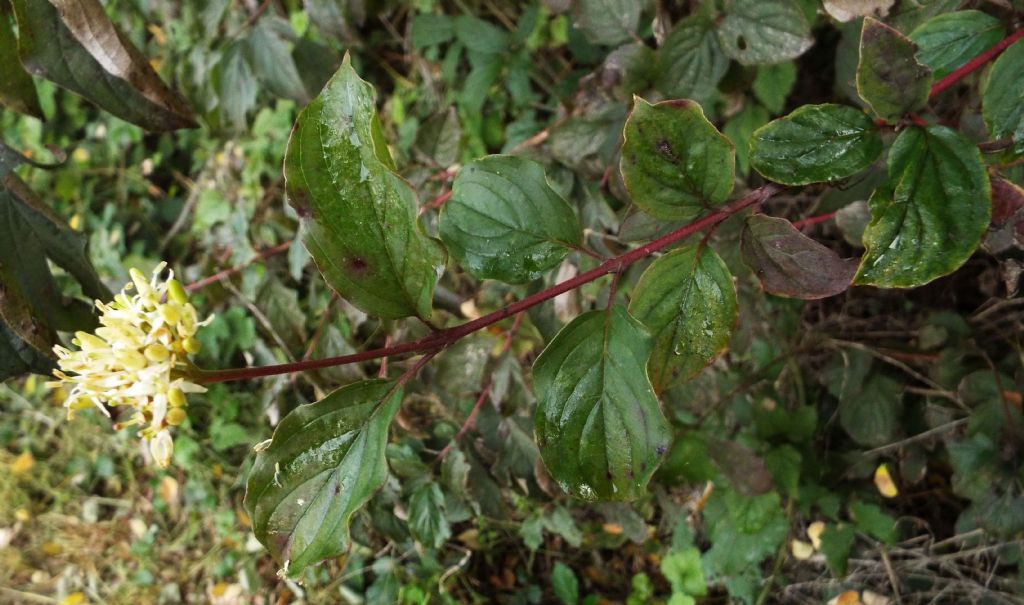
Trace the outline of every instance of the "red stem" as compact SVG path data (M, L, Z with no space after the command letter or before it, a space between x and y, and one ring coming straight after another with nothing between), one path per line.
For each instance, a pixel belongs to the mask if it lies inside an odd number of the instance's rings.
M596 268L529 296L508 306L469 322L433 333L417 341L342 356L259 367L251 367L202 372L196 379L203 384L240 380L318 369L417 352L438 351L470 334L611 273L618 271L653 253L680 241L697 232L717 224L745 208L760 204L785 188L770 182L741 198L660 238L605 262Z
M1024 28L1014 32L989 49L980 54L933 85L929 97L933 98L952 86L960 80L995 58L1014 43L1024 37Z
M793 222L792 225L799 230L819 223L828 221L835 217L836 212L831 212L825 214L809 217Z
M230 277L242 271L249 266L255 263L280 253L287 251L291 246L294 241L288 241L276 246L265 249L260 252L250 260L242 264L226 269L185 286L184 289L189 292L193 292L209 285Z

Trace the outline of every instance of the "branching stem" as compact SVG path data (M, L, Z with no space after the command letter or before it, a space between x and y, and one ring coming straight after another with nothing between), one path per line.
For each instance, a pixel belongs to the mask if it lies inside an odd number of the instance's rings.
M406 354L439 351L466 336L540 304L557 296L591 282L605 275L616 272L695 233L716 225L746 208L760 204L783 190L782 186L770 182L739 199L656 240L606 261L594 269L559 283L475 320L430 334L415 342L399 344L343 356L267 366L210 371L203 371L195 378L199 382L205 384L249 379L325 368Z

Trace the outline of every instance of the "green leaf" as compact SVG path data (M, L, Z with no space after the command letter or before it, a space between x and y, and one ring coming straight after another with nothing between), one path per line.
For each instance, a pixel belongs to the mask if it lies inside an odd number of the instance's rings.
M881 137L871 118L863 112L852 107L832 104L802 106L788 115L773 121L755 131L750 141L750 160L753 168L770 180L789 185L802 185L818 182L832 181L850 177L871 165L881 153L883 147Z
M542 166L524 158L496 155L477 160L462 169L453 183L451 199L444 206L440 219L440 236L460 265L477 277L496 279L511 283L520 283L532 280L558 265L571 248L579 246L581 239L579 223L571 207L548 183Z
M638 27L642 3L635 0L577 0L573 5L573 17L576 23L582 30L589 41L595 44L612 45L617 45L634 39L635 32Z
M955 70L1000 41L1006 33L1000 21L994 17L977 10L965 10L939 15L913 30L908 36L918 47L917 60L931 69L935 78L942 78Z
M561 561L557 561L554 566L551 573L551 586L557 598L565 605L576 605L579 601L579 583L572 569Z
M889 154L889 183L875 191L868 202L872 218L862 237L866 250L854 283L888 287L917 287L956 270L966 261L978 246L989 223L991 208L991 196L989 180L978 149L961 134L941 125L923 129L914 127L902 131L893 144Z
M886 513L876 505L857 501L849 505L849 511L858 529L890 545L895 544L898 538L898 534L896 530L896 519Z
M745 178L749 173L749 154L750 142L755 131L769 121L770 116L767 110L759 104L751 102L745 104L742 110L728 119L723 127L723 132L734 144L736 156L736 167L737 173Z
M783 511L778 493L773 492L753 497L743 496L728 488L721 489L717 486L705 509L705 518L712 546L704 555L704 565L713 576L735 576L754 566L779 549L789 531L789 524Z
M708 101L728 69L729 60L722 51L714 32L714 20L702 15L694 15L678 22L658 48L658 74L656 88L670 98L689 98L704 102Z
M837 523L839 524L828 524L821 536L821 550L825 557L828 568L835 574L840 577L845 575L848 567L848 558L856 537L854 529L850 524Z
M289 24L279 17L263 16L250 31L244 42L246 55L253 74L276 96L293 100L302 105L309 101L309 96L298 70L285 36L292 33Z
M625 125L621 162L621 170L626 187L634 203L645 212L663 220L690 220L709 208L727 200L733 189L735 174L735 152L731 143L705 117L699 105L689 100L666 101L653 105L638 97L634 97L634 107Z
M670 552L661 562L660 567L662 573L672 586L673 595L702 596L707 595L707 586L701 561L701 552L696 548L690 547L679 551Z
M933 77L929 68L919 63L915 57L917 50L916 44L898 31L871 17L865 17L861 32L859 61L856 74L856 86L859 95L881 119L891 122L896 122L909 112L918 110L927 103Z
M408 509L408 515L409 531L417 542L429 548L440 548L451 535L451 530L448 522L444 514L444 495L439 485L433 480L416 481L409 496Z
M467 49L483 54L499 54L508 49L512 37L508 32L489 22L478 18L466 15L460 15L454 19L454 33L456 38L465 45Z
M868 378L862 387L845 393L841 400L839 423L854 441L863 446L874 447L888 444L896 437L903 406L902 400L903 384L880 373Z
M692 378L726 350L738 317L736 294L731 274L722 259L712 250L700 244L692 244L669 252L650 265L641 277L634 291L629 312L644 324L654 336L654 346L648 367L653 385L660 392L675 384Z
M774 295L811 300L833 296L848 289L856 272L858 263L853 259L843 259L834 251L808 237L795 228L788 220L759 214L748 216L741 237L741 251L744 262L755 271L765 291Z
M1007 49L994 63L990 71L983 93L983 114L992 139L1014 138L1014 151L1019 154L1024 153L1024 78L1020 78L1024 65L1024 40L1019 40Z
M708 438L708 455L719 471L728 479L731 486L740 494L747 497L757 496L769 492L773 486L773 479L765 465L764 460L748 447L738 442Z
M444 265L445 252L439 242L425 236L416 218L417 205L413 189L397 173L380 130L371 86L359 78L348 59L323 90L300 114L288 144L284 169L288 199L299 215L305 230L303 241L329 285L357 307L378 317L393 318L409 316L430 317L433 288Z
M0 105L15 111L43 119L42 111L34 83L21 64L17 51L17 42L13 29L13 24L9 15L9 8L3 3L0 7L0 63L5 66L0 75Z
M773 65L765 65L758 68L756 77L752 85L752 89L756 98L773 113L780 113L785 106L786 99L792 90L797 78L797 70L794 62L789 61Z
M297 578L308 565L346 552L350 546L349 527L352 517L384 483L387 475L385 456L389 425L399 406L402 394L390 381L370 380L343 387L317 402L300 406L285 417L278 426L269 445L258 453L246 485L245 506L252 519L254 534L283 565L287 577Z
M244 131L247 126L247 114L255 107L258 90L256 76L246 56L246 44L242 41L237 41L227 46L213 72L212 81L217 88L218 111L221 122L236 131Z
M412 45L417 49L421 49L450 41L454 37L455 31L454 22L450 16L439 14L428 13L417 15L412 19L410 33Z
M717 34L723 51L730 57L745 65L772 64L795 58L812 46L813 40L810 34L810 26L798 3L792 0L774 0L770 2L759 0L726 0L724 8L725 18L721 20L717 28Z
M98 0L62 0L51 2L13 0L19 31L18 47L21 60L29 73L45 78L82 96L114 115L151 131L164 131L197 127L191 111L183 99L164 84L145 58L111 22Z
M355 28L364 23L366 16L366 0L302 0L311 21L317 25L327 35L350 43L358 37Z
M592 311L579 316L559 332L536 361L533 374L538 403L535 415L535 433L544 463L564 491L587 500L631 500L643 495L650 479L671 444L671 431L647 377L646 364L651 352L652 343L643 326L629 315L620 304L607 311Z

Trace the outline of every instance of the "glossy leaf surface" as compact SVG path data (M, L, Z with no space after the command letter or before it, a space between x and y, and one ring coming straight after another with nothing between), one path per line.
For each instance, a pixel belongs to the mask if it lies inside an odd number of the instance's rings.
M376 317L395 318L415 315L425 318L430 315L432 290L443 267L445 254L439 242L425 236L416 218L417 204L413 189L396 173L377 120L372 86L360 79L347 59L319 96L301 112L292 133L285 156L286 193L305 227L303 241L327 282L354 305Z
M897 137L890 150L888 184L876 190L869 201L871 220L862 237L866 250L856 277L856 283L887 287L915 287L952 272L962 265L976 249L989 223L991 204L989 179L977 147L960 134L946 127L935 126L924 129L915 127L905 130Z
M853 107L831 104L803 106L783 118L775 120L755 131L750 143L750 160L753 167L768 179L787 185L803 185L816 182L831 181L850 177L871 165L882 152L881 136L870 117Z
M1014 152L1024 153L1024 76L1024 40L1020 40L1008 48L992 65L983 94L983 114L992 139L1009 138L1014 139Z
M619 305L609 310L593 311L580 315L558 333L534 364L534 383L538 401L535 419L536 436L543 461L562 489L576 497L588 500L631 500L643 495L647 484L671 443L671 432L647 376L646 366L653 344L644 327Z
M489 156L469 164L460 171L453 185L451 198L444 206L440 221L440 235L454 257L464 268L477 277L496 279L511 283L528 282L558 265L571 247L580 245L581 230L572 208L549 185L542 166L530 160L513 156Z
M27 70L34 75L45 78L86 98L108 112L151 131L167 131L196 126L190 109L181 97L162 82L147 60L111 22L98 0L73 1L69 0L41 1L13 0L19 31L18 47L22 62Z
M626 187L634 203L646 213L664 220L685 220L694 218L705 210L725 202L732 191L735 172L735 152L731 143L705 117L699 105L690 100L673 100L652 105L636 96L634 107L625 125L621 164L621 170Z
M897 121L909 112L918 110L926 104L932 82L931 71L916 59L917 46L908 38L895 29L870 17L866 17L861 31L860 57L856 73L856 86L859 95L881 119L891 122Z
M349 527L352 517L384 483L387 475L385 456L389 425L400 404L401 390L392 393L393 381L371 380L342 387L318 402L298 407L284 418L276 429L269 445L258 453L246 485L245 506L253 521L253 532L283 566L287 577L299 577L304 568L323 559L345 553L350 546Z
M652 263L641 277L634 291L629 309L631 314L644 324L654 336L654 345L648 368L654 388L659 392L677 383L692 378L726 350L736 324L738 308L732 277L722 259L710 248L695 243L669 252Z
M722 48L726 55L746 65L778 63L799 56L812 46L813 40L810 34L810 26L798 3L792 0L775 0L768 2L757 0L726 0L724 6L725 18L721 20L717 28L717 34Z
M832 296L844 291L850 286L859 264L855 259L843 259L834 251L808 237L795 228L788 220L759 214L748 216L741 238L741 252L745 263L755 271L765 291L775 295L810 300Z
M943 14L928 21L915 29L909 34L909 38L918 46L917 60L931 69L935 78L942 78L1000 41L1006 32L1000 21L992 16L977 10L968 10Z

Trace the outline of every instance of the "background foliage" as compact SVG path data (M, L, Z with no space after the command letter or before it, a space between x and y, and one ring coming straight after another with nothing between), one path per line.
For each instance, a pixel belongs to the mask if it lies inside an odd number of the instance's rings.
M822 602L851 590L866 604L875 594L903 602L1019 602L1024 588L1020 307L1024 42L929 102L930 87L1019 26L1021 2L744 0L713 2L410 0L185 2L150 0L68 3L103 10L142 54L113 67L88 64L49 3L17 0L0 10L0 57L20 45L25 73L5 72L2 117L3 156L0 283L33 307L4 303L1 343L30 353L3 374L47 369L47 339L91 321L81 302L127 282L127 269L169 260L187 283L240 267L193 294L197 306L218 316L202 333L201 366L215 369L344 354L424 336L424 323L376 318L430 314L429 277L444 258L428 236L442 235L453 258L433 291L434 321L455 325L598 265L584 250L616 256L767 180L797 187L765 204L764 213L725 221L707 242L694 241L623 272L608 334L577 329L604 317L611 279L599 280L529 311L513 331L511 321L465 338L439 355L385 407L363 417L359 387L331 394L331 410L386 446L384 460L349 460L378 472L385 485L366 504L335 502L352 521L349 552L286 580L251 532L266 521L242 504L246 480L276 477L251 451L289 412L342 386L389 371L378 362L217 386L193 400L169 472L145 467L135 439L94 414L66 423L60 399L32 375L0 384L0 597L77 602L565 603ZM390 184L383 200L419 201L424 234L407 215L397 217L420 266L390 277L396 300L337 300L309 256L324 221L358 223L305 210L283 178L302 164L285 150L293 125L331 110L319 93L347 54L354 70L375 88L380 131L358 134L388 146L349 160ZM589 368L651 350L652 393L635 390L642 364L614 367L612 405L663 409L641 439L620 436L601 467L568 470L589 479L567 489L584 499L613 492L630 460L615 460L628 445L666 459L634 502L590 503L567 496L544 466L558 474L567 435L537 430L545 459L534 440L534 412L557 413L563 356L581 355ZM686 166L700 182L671 180L672 163L632 153L665 133L704 147ZM486 218L513 225L499 247L452 246L457 233L489 234ZM484 217L472 207L493 190L508 214ZM668 289L662 271L715 288ZM515 212L524 199L546 218L539 228ZM670 294L689 322L659 308ZM691 348L676 361L671 337ZM908 205L916 210L895 221L885 217ZM878 10L863 20L853 13L867 4ZM495 259L499 248L529 253ZM558 347L544 348L567 323Z

